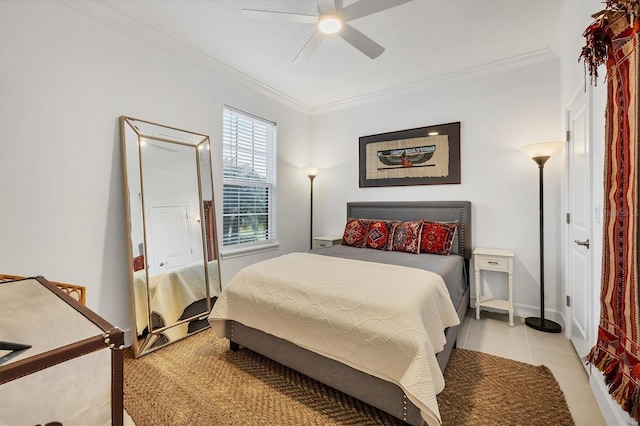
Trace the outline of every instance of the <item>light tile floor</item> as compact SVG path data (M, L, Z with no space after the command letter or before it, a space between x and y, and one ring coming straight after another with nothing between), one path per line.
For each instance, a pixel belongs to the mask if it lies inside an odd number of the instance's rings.
M571 343L564 334L544 333L526 326L523 319L514 317L514 326L510 328L507 315L481 311L479 320L475 320L475 310L470 309L465 317L458 340L458 347L466 349L479 351L535 365L545 365L552 371L562 390L576 425L581 426L602 426L606 424L589 385L587 373Z

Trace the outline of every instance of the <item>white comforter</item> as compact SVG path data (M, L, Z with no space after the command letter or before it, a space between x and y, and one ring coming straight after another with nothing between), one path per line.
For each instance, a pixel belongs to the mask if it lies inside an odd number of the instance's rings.
M382 379L398 384L413 403L420 408L423 417L429 425L441 423L436 396L444 387L444 380L435 356L445 345L444 328L458 324L459 320L442 278L437 274L418 269L301 253L293 253L254 264L241 270L222 292L208 319L218 336L225 336L225 320L230 319L263 331Z

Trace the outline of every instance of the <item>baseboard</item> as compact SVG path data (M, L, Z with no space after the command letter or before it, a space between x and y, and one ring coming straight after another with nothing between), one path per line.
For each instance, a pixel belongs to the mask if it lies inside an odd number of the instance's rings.
M535 307L519 304L514 304L514 316L522 318L533 317L540 317L540 309ZM556 322L562 326L563 330L565 329L565 319L562 313L545 309L545 318ZM499 313L507 313L505 310L495 309L484 307L481 310ZM470 305L470 309L475 310L475 298L471 298Z
M594 367L592 367L589 381L591 389L606 422L610 426L632 426L637 425L637 422L627 413L622 410L620 406L610 395L602 373Z

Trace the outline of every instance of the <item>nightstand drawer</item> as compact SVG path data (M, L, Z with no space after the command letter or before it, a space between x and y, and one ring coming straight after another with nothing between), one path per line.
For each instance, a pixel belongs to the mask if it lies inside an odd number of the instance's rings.
M477 256L475 260L477 263L476 268L481 269L486 269L498 271L508 271L508 259L504 258L493 257L483 256Z
M316 248L323 248L330 247L334 245L334 241L320 240L316 240Z
M340 245L342 241L342 236L323 236L319 237L315 237L313 240L313 248L317 249L320 248L325 248L330 247L334 245Z

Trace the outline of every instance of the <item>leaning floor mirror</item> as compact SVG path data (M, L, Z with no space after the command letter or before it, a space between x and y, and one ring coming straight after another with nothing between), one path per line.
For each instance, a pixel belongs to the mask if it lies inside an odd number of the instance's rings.
M132 343L136 357L143 355L209 327L207 317L221 290L210 152L210 140L208 136L124 116L120 118L126 229L128 237L127 245L132 326Z

